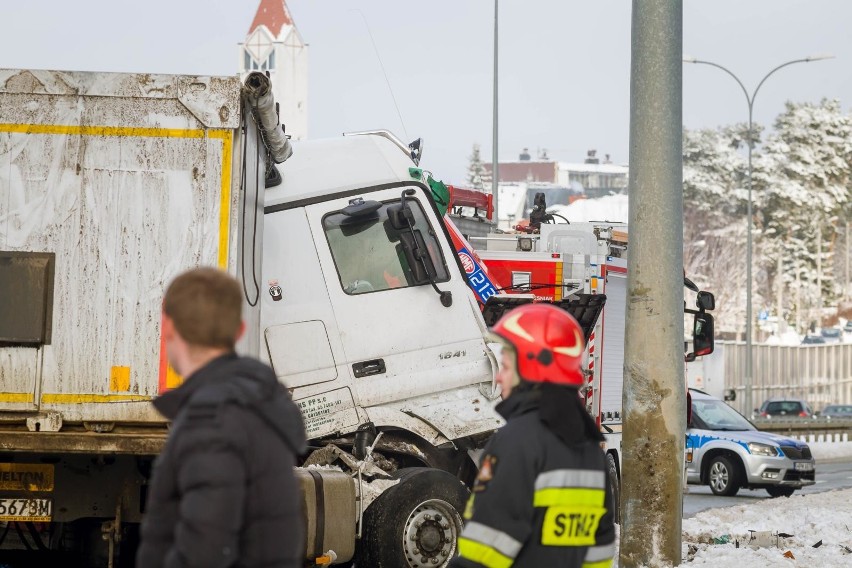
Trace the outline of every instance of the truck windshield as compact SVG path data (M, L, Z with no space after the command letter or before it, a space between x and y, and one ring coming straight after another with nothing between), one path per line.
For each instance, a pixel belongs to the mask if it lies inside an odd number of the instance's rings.
M722 401L714 399L693 399L692 402L694 427L709 430L721 430L734 431L757 430L752 424L732 408Z
M414 286L411 271L400 241L400 234L408 229L398 230L393 228L387 214L388 207L399 203L399 199L382 203L380 208L373 213L356 217L348 216L340 212L328 214L323 219L323 225L343 291L350 295ZM435 282L448 281L448 271L434 233L417 199L410 198L405 201L411 208L414 218L414 231L421 234L436 270Z

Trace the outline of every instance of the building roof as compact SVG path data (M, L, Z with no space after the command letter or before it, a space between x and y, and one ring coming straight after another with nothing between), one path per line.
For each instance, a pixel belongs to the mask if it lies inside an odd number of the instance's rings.
M566 171L578 173L620 174L627 175L629 170L628 166L608 163L571 163L559 162L558 167L560 171Z
M289 26L293 25L293 20L287 7L286 0L261 0L254 19L251 25L247 35L250 35L258 26L263 25L272 33L273 37L277 38L284 26Z
M557 173L558 163L553 161L524 161L500 162L498 166L499 182L545 182L554 183L557 179ZM487 163L483 164L485 171L491 173L492 164Z

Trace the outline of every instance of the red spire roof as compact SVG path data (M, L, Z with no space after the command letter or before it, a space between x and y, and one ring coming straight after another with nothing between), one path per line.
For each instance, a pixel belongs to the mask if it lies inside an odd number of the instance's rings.
M286 4L286 0L261 0L260 4L249 30L248 36L260 25L264 25L272 33L274 37L278 37L281 30L284 25L292 25L293 21Z

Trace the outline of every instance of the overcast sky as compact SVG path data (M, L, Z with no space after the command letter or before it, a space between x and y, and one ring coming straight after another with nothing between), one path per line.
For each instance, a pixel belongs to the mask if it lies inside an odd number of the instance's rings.
M351 130L387 128L408 139L425 138L424 165L445 181L462 182L473 143L481 144L484 158L490 161L492 144L493 0L287 0L303 39L310 44L309 137L325 137ZM578 163L592 147L619 164L628 161L631 0L500 0L499 159L516 159L521 149L547 150L550 157ZM0 67L231 75L237 72L237 44L244 40L260 0L0 0ZM816 102L825 97L839 99L845 110L852 104L852 35L852 1L842 0L684 0L684 54L722 64L738 75L751 92L767 71L786 61L819 53L832 53L837 59L789 66L765 82L755 103L755 122L769 125L787 100ZM732 78L709 66L685 65L683 121L688 128L711 127L747 120L746 98ZM399 107L400 119L391 96L391 88Z

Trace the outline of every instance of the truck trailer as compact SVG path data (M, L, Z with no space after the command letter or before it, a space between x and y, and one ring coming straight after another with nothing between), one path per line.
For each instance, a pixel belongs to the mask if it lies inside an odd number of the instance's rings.
M0 554L52 559L74 556L86 566L130 565L154 460L166 440L168 426L149 401L182 381L168 363L161 338L161 303L165 285L180 272L199 265L218 266L244 284L247 331L237 350L269 362L302 411L311 447L298 469L308 534L304 547L306 564L343 564L356 557L360 566L444 566L455 553L463 507L476 472L475 455L501 421L494 410L496 358L485 342L486 327L449 236L419 171L419 143L406 144L384 131L290 144L283 134L264 76L213 77L4 69L0 77Z

